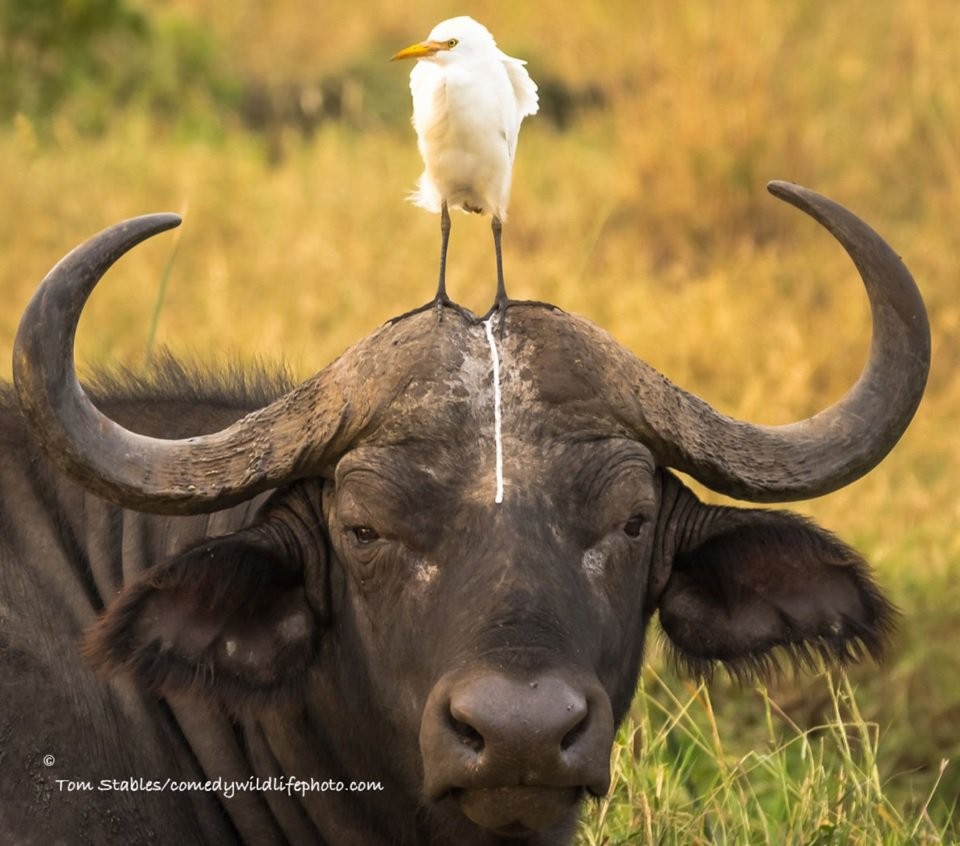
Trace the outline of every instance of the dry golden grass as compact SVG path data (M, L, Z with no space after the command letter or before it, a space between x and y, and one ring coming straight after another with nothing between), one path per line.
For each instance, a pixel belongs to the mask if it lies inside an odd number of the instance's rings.
M937 736L941 755L960 754L960 671L953 650L938 644L957 635L960 489L956 468L960 414L957 271L960 243L960 17L952 0L776 3L564 3L554 0L524 6L490 1L471 4L470 13L490 26L506 51L529 58L532 76L602 85L608 104L561 134L536 117L523 127L505 247L506 276L512 296L549 300L593 319L675 381L729 413L769 424L795 420L840 397L862 367L869 335L868 309L854 270L838 246L815 224L766 195L768 178L793 179L828 194L863 216L902 254L929 301L935 358L928 393L913 425L891 457L865 479L834 495L798 506L865 550L907 618L900 655L877 688L876 711L888 705L904 726L921 714L938 728L915 727L918 738ZM6 377L18 317L41 276L69 248L105 225L148 210L187 210L181 241L160 316L158 340L178 353L204 358L226 353L287 361L305 376L382 321L429 299L435 286L438 220L403 202L420 169L412 131L383 119L371 100L358 127L326 125L309 142L288 136L279 162L266 154L264 141L236 130L213 142L192 142L138 114L115 114L105 138L81 138L65 120L54 125L52 142L40 143L26 118L0 134L0 195L7 213L0 217L0 375ZM286 0L258 7L213 0L171 0L167 7L214 28L243 73L271 80L310 78L380 61L458 9L429 0L414 11L380 0L364 5ZM80 361L141 363L163 267L176 236L164 235L125 258L94 296L79 334ZM489 222L458 215L453 220L449 281L453 296L478 311L488 308L495 286ZM393 66L396 90L405 99L408 67ZM951 690L924 697L946 672Z

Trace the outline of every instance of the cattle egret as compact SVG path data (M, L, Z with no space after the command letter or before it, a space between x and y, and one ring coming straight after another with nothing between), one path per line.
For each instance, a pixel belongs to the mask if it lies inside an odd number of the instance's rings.
M433 29L426 40L399 51L392 59L419 59L410 74L410 86L413 102L413 123L425 169L411 198L416 205L441 214L441 245L439 279L435 302L440 317L444 305L453 305L446 294L445 269L450 227L449 206L466 212L491 215L497 267L497 292L495 306L502 320L508 303L502 271L501 228L507 213L513 164L521 121L538 110L537 87L524 67L525 62L502 53L488 29L467 15L444 20Z

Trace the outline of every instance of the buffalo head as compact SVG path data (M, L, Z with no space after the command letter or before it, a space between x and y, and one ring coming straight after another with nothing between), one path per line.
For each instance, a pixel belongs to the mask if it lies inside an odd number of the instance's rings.
M832 407L790 426L766 427L728 418L669 382L589 322L548 307L512 306L503 338L461 311L417 313L379 328L307 382L221 431L180 440L156 439L123 429L91 404L73 373L72 340L83 303L109 265L140 241L179 222L172 214L138 218L107 230L66 257L47 277L23 318L15 352L15 377L23 409L53 462L82 485L125 508L186 515L227 509L268 491L249 526L176 553L117 596L90 638L90 653L104 667L127 670L145 687L170 696L201 691L239 714L259 714L281 699L301 716L270 724L278 765L299 775L381 775L395 794L383 800L393 815L406 813L423 842L491 843L504 836L551 844L570 834L581 797L607 790L610 744L635 690L647 624L655 611L681 663L702 673L718 662L744 673L784 656L819 654L839 661L881 652L892 614L858 554L828 533L790 513L703 505L669 469L678 468L721 493L752 501L782 501L820 495L846 485L876 465L898 440L920 402L929 362L929 335L923 303L903 263L869 227L833 202L800 187L773 183L772 192L813 216L842 243L862 275L873 314L873 341L867 366L851 391ZM310 816L329 841L350 842L348 812L333 820L314 808Z

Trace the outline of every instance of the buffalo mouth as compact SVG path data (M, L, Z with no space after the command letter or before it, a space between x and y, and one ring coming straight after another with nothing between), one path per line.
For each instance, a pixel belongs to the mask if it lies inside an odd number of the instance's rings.
M462 788L452 790L450 794L458 803L463 814L474 823L500 837L511 838L523 838L560 823L577 811L584 792L580 787L514 786L500 787Z

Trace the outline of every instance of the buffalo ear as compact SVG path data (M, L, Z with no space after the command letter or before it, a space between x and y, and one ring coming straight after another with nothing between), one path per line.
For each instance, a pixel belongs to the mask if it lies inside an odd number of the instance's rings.
M714 527L694 545L675 557L669 578L659 601L660 621L681 666L697 675L708 676L719 661L740 679L778 669L780 656L804 666L817 657L840 663L859 660L867 653L879 660L897 614L869 576L869 567L854 549L800 516L785 512L732 509L698 505L711 513L705 524Z
M314 654L318 637L316 617L308 602L300 569L281 557L265 535L252 528L220 538L209 540L152 569L144 578L125 589L87 636L86 652L96 666L106 672L129 671L144 688L159 694L194 692L213 696L229 706L261 705L298 692Z

